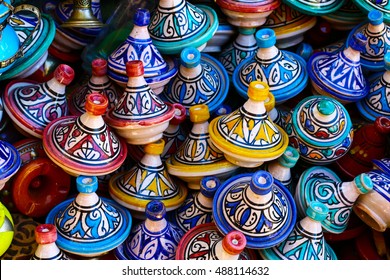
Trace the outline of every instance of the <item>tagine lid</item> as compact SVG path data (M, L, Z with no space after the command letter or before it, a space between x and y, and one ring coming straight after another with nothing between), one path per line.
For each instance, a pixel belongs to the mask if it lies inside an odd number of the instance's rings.
M72 175L82 175L99 176L106 175L118 169L126 159L127 155L127 146L125 141L116 135L112 129L104 122L102 116L106 111L108 105L108 101L106 97L98 93L92 93L87 96L86 105L86 113L80 116L65 116L51 122L46 127L43 133L43 145L48 157L61 167L68 173Z
M213 201L213 215L215 224L224 235L233 230L239 230L247 237L247 248L262 249L269 248L274 246L286 239L293 229L297 218L297 209L293 198L289 190L276 180L266 171L260 170L253 173L246 173L237 175L225 181L216 192Z
M104 254L115 248L125 241L130 232L132 224L132 217L129 211L123 208L110 199L104 197L100 197L95 193L98 188L98 181L96 176L77 176L76 183L78 193L76 197L67 200L59 204L50 211L46 218L45 223L56 225L58 237L56 242L59 248L67 252L83 256L91 257Z
M259 0L261 1L255 0L244 1L240 0L215 0L216 4L220 7L228 10L246 13L255 13L272 11L274 10L281 5L281 0Z
M325 15L332 13L336 11L344 4L345 0L323 0L317 1L297 0L284 0L286 4L303 13L306 14L318 16Z
M22 163L20 155L17 149L11 144L5 141L1 140L0 141L0 172L1 172L0 176L0 180L3 180L8 178L16 173L19 169ZM1 188L2 187L0 183L0 190Z

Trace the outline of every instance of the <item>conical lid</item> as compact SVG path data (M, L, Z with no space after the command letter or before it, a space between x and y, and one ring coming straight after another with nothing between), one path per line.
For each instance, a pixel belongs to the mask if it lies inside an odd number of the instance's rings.
M273 179L272 175L265 171L262 170L251 173L239 174L225 181L215 194L213 204L213 215L215 223L220 231L225 234L233 230L237 230L242 232L246 236L248 248L259 249L269 248L274 246L286 239L293 229L295 224L297 215L295 203L293 198L289 191L277 181Z
M328 207L320 202L311 202L307 208L305 217L296 224L293 230L286 239L274 247L262 250L259 250L260 255L266 260L337 260L337 256L333 250L325 240L321 226L321 222L325 219L328 213Z
M22 161L19 153L17 149L11 144L7 142L0 140L0 190L1 190L6 182L18 171L21 166Z
M101 198L95 193L98 187L98 181L96 177L92 176L77 176L76 183L78 192L77 196L61 203L52 209L46 218L45 223L55 225L58 233L57 244L59 248L65 251L79 256L94 257L104 254L114 249L125 241L130 232L132 222L132 218L129 212L113 201L106 198Z
M74 116L66 116L53 121L45 128L43 135L43 146L49 158L71 175L82 175L99 176L106 175L113 172L119 168L125 160L127 156L127 147L125 141L117 136L112 130L104 121L102 116L106 111L108 105L108 101L106 97L98 93L92 93L87 96L86 107L86 113L78 117Z
M344 4L345 0L284 0L286 4L303 13L306 14L317 16L326 15L331 13L337 10Z

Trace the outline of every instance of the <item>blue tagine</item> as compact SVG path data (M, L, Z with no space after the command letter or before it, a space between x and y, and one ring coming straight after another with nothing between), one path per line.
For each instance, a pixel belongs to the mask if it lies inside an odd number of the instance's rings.
M46 219L46 223L55 225L58 233L57 244L60 249L67 252L78 256L90 258L103 255L114 249L125 241L130 232L132 223L132 218L129 212L125 209L111 200L106 198L101 198L95 193L98 187L98 182L97 177L79 175L76 180L77 189L79 193L76 197L62 202L51 210Z
M166 209L163 202L155 200L151 200L147 205L145 211L146 219L133 228L126 241L115 250L116 257L120 260L171 260L175 259L177 247L184 233L179 229L166 220Z
M240 231L246 236L248 248L257 249L263 249L272 247L280 243L286 239L293 229L296 221L296 206L293 198L289 191L275 179L266 171L261 170L254 173L246 173L237 175L225 181L217 191L214 197L213 206L213 215L215 223L219 230L224 234L234 230Z
M303 58L296 54L285 50L281 50L276 47L276 36L274 31L268 28L264 28L257 31L255 35L259 49L257 51L255 55L244 60L237 66L232 75L232 80L235 88L240 95L248 100L247 92L250 82L255 81L261 81L267 83L271 92L275 97L277 105L299 94L306 86L308 82L308 77L306 69L306 63Z

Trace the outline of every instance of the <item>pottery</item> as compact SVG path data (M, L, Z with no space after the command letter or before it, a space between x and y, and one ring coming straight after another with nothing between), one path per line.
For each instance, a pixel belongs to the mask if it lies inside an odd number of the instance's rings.
M55 225L58 235L56 244L62 250L74 255L89 258L101 256L116 248L126 239L130 232L132 224L132 216L128 211L108 198L100 197L95 193L98 187L98 182L96 176L77 176L76 183L78 193L75 198L71 198L59 204L50 211L46 218L45 223Z
M110 178L109 185L109 192L111 197L120 204L130 210L133 216L139 219L145 219L145 213L146 205L153 200L163 201L167 212L174 210L182 204L186 198L188 191L187 187L182 182L171 177L167 171L165 165L161 160L161 154L164 148L164 140L160 139L155 142L144 145L145 154L142 159L129 169L114 175Z
M210 55L206 54L201 54L198 49L192 47L188 47L183 49L180 55L180 66L178 74L167 84L163 92L163 98L172 103L179 103L184 106L187 110L192 106L200 104L204 104L208 106L210 113L214 112L224 102L229 90L229 80L227 72L221 63L217 59Z
M135 145L142 145L150 143L162 138L163 131L168 127L169 121L173 118L175 113L172 105L164 102L158 97L146 82L144 76L144 69L142 61L137 60L127 62L126 67L128 78L127 86L116 105L108 111L105 117L106 122L122 137L130 144Z
M21 159L19 154L15 147L11 144L7 142L0 140L0 191L4 186L10 179L10 178L16 174L20 168L21 164Z
M280 104L297 95L305 88L308 82L308 77L306 69L306 63L304 59L298 55L289 51L281 50L275 46L276 42L276 36L274 31L269 28L262 28L255 33L256 39L259 48L255 55L246 59L239 64L233 72L232 79L235 89L243 98L248 99L247 92L250 82L255 81L261 81L267 83L272 94L274 95L277 105Z
M372 170L379 170L383 172L387 175L390 175L390 158L384 157L386 158L374 159L372 160L373 166Z
M223 153L215 147L211 140L209 132L209 123L210 113L207 105L203 104L190 107L190 119L193 125L191 130L182 144L177 151L166 160L166 164L168 173L179 178L187 183L188 188L199 190L200 188L200 182L204 176L215 176L222 180L226 179L234 173L239 167L227 160L226 160Z
M171 55L180 54L183 49L190 46L194 47L201 51L206 47L207 43L213 36L217 30L219 23L218 17L215 11L211 7L204 5L194 5L185 0L160 0L156 8L151 13L150 23L148 29L153 43L162 54Z
M106 96L108 100L108 110L113 107L119 99L121 94L121 89L115 84L111 81L107 75L107 60L100 58L92 60L91 69L92 74L89 78L87 82L78 87L68 95L68 103L69 111L71 115L79 116L85 113L85 104L87 95L93 92L97 92Z
M340 102L332 98L324 96L308 96L299 102L291 111L286 120L285 130L289 138L289 144L300 152L300 159L309 164L320 165L327 165L337 160L345 155L351 147L354 133L351 119L347 110Z
M359 174L351 181L342 181L337 174L327 167L314 166L305 170L301 175L297 184L294 197L299 214L302 218L307 208L312 201L317 201L323 203L329 208L329 212L326 218L322 221L322 225L325 231L336 234L342 233L347 227L350 216L355 203L359 197L372 191L373 187L373 182L366 173Z
M13 80L7 84L4 94L5 110L22 134L42 139L43 131L49 123L56 120L61 117L68 115L68 108L66 98L66 87L73 81L75 73L71 67L65 64L61 64L55 70L53 76L49 81L41 83L24 79Z
M215 9L216 5L213 1L210 6L217 12L218 18L218 26L217 30L212 37L208 40L206 45L204 49L201 51L204 53L214 54L218 55L222 50L223 47L230 42L233 37L236 36L237 31L236 30L234 26L233 26L229 23L227 21L223 15L221 15L219 11ZM204 2L204 4L209 5L209 3Z
M249 1L235 0L215 0L216 3L225 15L227 20L231 25L239 27L252 28L256 28L263 25L268 17L274 10L280 6L281 2L280 0L253 0Z
M175 257L177 246L184 233L179 229L166 220L166 209L163 202L155 200L151 200L147 205L145 210L146 220L142 221L132 229L128 237L122 245L115 251L117 259L132 260L173 260Z
M265 260L336 260L338 259L334 251L324 237L321 223L326 217L328 213L328 207L320 202L314 201L309 204L304 218L301 219L295 226L292 232L283 242L271 248L267 249L259 250L260 256Z
M386 23L390 23L390 13L389 15L390 9L390 5L388 1L380 0L376 1L364 0L353 0L354 4L361 10L367 14L371 11L374 10L378 10L382 12L384 16L384 20Z
M247 173L236 175L225 181L219 189L215 192L213 203L213 215L215 223L219 230L225 235L233 230L241 231L245 236L247 240L247 248L258 249L263 249L272 247L280 243L286 239L294 228L297 216L295 203L293 198L289 191L277 181L273 179L271 174L263 170L259 170L254 173Z
M345 0L322 0L318 1L298 0L283 0L286 4L299 11L302 13L316 16L320 16L330 14L336 11L344 4Z
M264 104L271 94L267 83L257 81L249 83L248 94L249 99L240 107L231 113L215 118L210 122L209 129L210 139L214 146L222 152L227 160L236 165L248 168L259 167L265 162L275 159L282 155L288 146L288 136L284 130L270 120Z
M116 135L112 129L105 123L102 116L106 111L108 104L107 98L99 93L92 93L87 96L86 104L85 108L86 112L80 116L66 116L52 121L45 129L43 135L43 146L49 158L66 172L75 177L80 175L101 176L109 174L117 170L125 160L127 156L127 147L125 141Z
M389 190L390 182L390 176L383 172L379 170L373 170L366 173L371 179L373 183L373 191L363 195L357 200L353 209L356 215L366 224L373 229L379 232L383 232L390 227L390 202L390 194Z
M0 202L0 252L0 256L4 256L2 255L7 251L11 244L13 239L14 233L14 224L13 219L10 213L6 207Z
M316 52L312 55L307 63L307 67L312 87L312 92L314 95L319 94L333 98L344 104L356 102L365 97L369 91L369 84L362 70L360 59L360 55L367 43L367 39L365 35L361 33L356 33L351 37L349 38L347 46L341 51L337 53Z
M41 224L36 227L35 232L36 243L38 244L33 256L30 258L33 260L70 260L69 256L58 248L56 244L57 236L57 231L55 226L51 224Z

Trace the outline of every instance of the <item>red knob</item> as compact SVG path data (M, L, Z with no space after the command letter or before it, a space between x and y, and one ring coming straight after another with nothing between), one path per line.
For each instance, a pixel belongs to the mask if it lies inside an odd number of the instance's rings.
M57 239L57 232L56 227L52 224L40 224L42 225L38 225L35 229L35 234L36 242L39 244L49 244L55 242Z
M126 64L126 73L128 77L134 77L143 76L144 74L144 69L143 62L139 60L134 60L132 61L128 61Z
M68 85L73 81L75 74L74 69L69 66L65 64L61 64L55 69L54 74L54 76L56 80L60 83L64 85Z
M239 254L245 249L246 245L246 238L244 234L242 232L238 231L231 231L223 238L222 242L222 246L226 252L232 255L237 255Z
M170 120L170 124L175 125L179 125L185 121L186 117L186 109L183 105L178 103L177 103L172 104L172 105L174 109L174 117Z
M95 76L100 76L98 77L105 76L107 73L107 62L105 59L101 58L97 58L92 61L92 75Z
M89 113L96 116L104 115L106 112L108 105L108 101L107 97L101 94L96 92L93 92L87 96L85 107L85 110Z
M382 116L381 117L377 117L374 123L375 125L375 127L379 133L384 134L386 134L390 132L390 119L386 117Z

